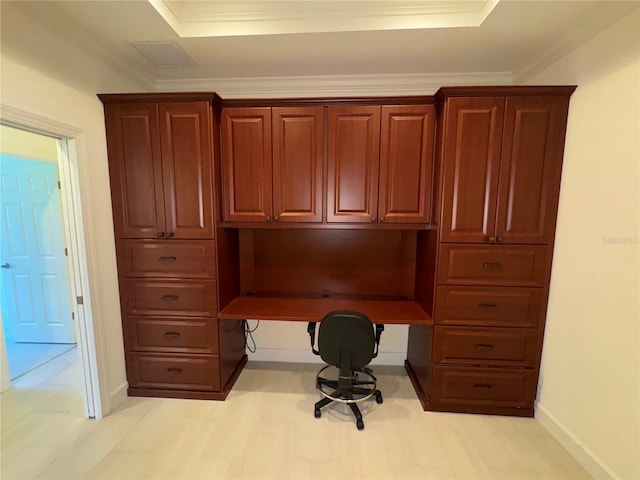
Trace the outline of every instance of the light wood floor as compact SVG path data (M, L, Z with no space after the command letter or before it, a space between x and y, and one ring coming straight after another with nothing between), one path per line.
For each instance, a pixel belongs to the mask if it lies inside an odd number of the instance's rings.
M583 479L590 477L551 436L533 419L423 412L403 369L387 367L375 368L385 400L382 406L372 402L363 407L365 431L357 431L349 412L343 405L327 409L320 420L313 417L313 403L319 398L313 387L317 366L284 364L248 364L226 402L162 399L128 398L116 411L100 421L84 419L80 385L80 373L74 351L57 358L54 364L21 378L14 388L0 396L2 413L1 436L1 479L23 479L215 479L219 478L288 479L324 478L329 479Z

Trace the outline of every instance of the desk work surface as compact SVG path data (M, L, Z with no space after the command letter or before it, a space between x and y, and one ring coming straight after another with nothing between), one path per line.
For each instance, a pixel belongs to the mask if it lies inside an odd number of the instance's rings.
M225 308L217 316L222 319L249 319L318 322L328 313L335 310L349 310L361 312L368 316L373 323L388 324L433 325L433 320L420 306L417 302L408 300L367 300L323 298L301 298L242 296L236 298Z

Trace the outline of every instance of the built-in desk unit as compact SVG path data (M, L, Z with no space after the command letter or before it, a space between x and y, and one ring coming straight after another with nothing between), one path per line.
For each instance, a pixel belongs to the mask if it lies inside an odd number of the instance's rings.
M246 362L244 320L319 321L331 310L358 310L368 315L374 323L409 325L406 368L424 409L532 416L543 339L568 104L574 87L447 87L433 96L366 98L258 100L224 100L212 93L107 94L98 96L104 102L129 395L225 399Z

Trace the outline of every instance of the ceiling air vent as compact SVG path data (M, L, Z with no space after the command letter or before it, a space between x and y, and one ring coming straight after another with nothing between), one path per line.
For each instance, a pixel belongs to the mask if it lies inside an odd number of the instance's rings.
M158 42L152 41L143 41L141 42L131 42L131 45L139 51L149 61L156 67L189 67L196 65L177 44L169 41Z

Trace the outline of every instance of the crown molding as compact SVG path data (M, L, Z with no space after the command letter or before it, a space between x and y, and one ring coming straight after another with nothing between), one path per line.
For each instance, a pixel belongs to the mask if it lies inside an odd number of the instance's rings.
M195 91L214 91L225 99L260 98L330 97L341 96L378 96L431 95L442 86L471 85L513 85L511 73L507 72L479 72L460 74L456 73L440 74L389 74L367 75L335 75L239 78L210 78L190 80L186 79L160 80L156 82L156 92Z
M144 90L152 90L154 85L154 74L150 69L142 66L140 62L134 64L119 57L110 51L107 46L95 40L95 35L83 27L77 25L72 29L65 26L74 21L57 7L54 3L42 2L15 2L22 12L53 32L58 36L68 41L77 48L96 60L135 84Z
M457 0L439 1L427 0L407 2L392 0L369 2L318 0L308 0L304 2L260 1L239 2L232 0L219 0L215 2L205 2L189 0L147 0L181 38L299 33L384 30L465 27L476 27L482 24L500 0Z
M629 9L612 10L604 5L600 5L576 28L571 30L561 39L545 50L532 56L512 72L513 82L516 84L523 84L546 68L608 27L617 20L623 16L629 13ZM634 2L628 2L631 6Z

